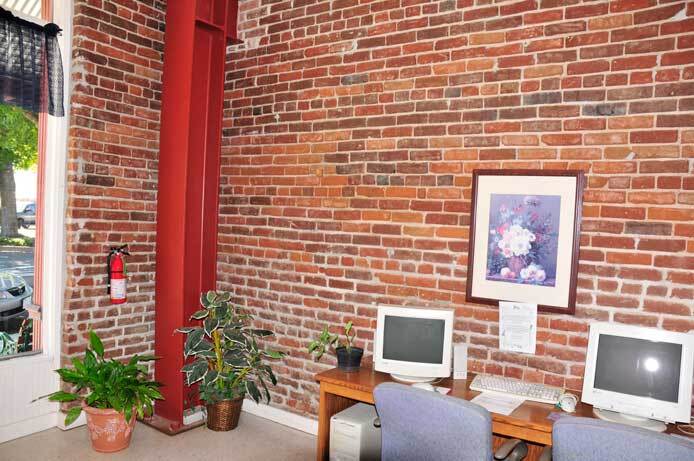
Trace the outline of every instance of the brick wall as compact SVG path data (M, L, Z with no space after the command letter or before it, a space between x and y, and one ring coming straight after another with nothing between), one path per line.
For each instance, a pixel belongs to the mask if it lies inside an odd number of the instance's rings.
M590 320L610 320L683 331L694 330L693 306L694 286L694 2L639 0L610 1L546 0L506 1L371 1L367 0L297 1L241 0L240 27L245 44L230 51L222 175L219 272L220 287L234 291L236 300L257 313L265 324L279 333L277 342L291 354L279 368L281 384L274 390L275 403L301 413L316 413L318 392L312 374L331 363L312 364L303 347L323 327L354 319L361 344L370 348L377 304L455 307L457 340L470 343L469 369L580 389ZM479 168L578 168L587 172L576 316L540 315L537 355L508 354L497 349L497 309L465 302L471 170Z
M154 324L154 268L157 167L161 80L163 57L164 2L156 0L75 0L71 77L74 85L71 100L68 166L67 261L66 299L63 318L63 358L82 354L88 329L93 329L103 338L110 355L118 357L153 350ZM111 306L106 295L105 260L109 247L129 242L132 255L126 259L129 274L128 303L121 306Z

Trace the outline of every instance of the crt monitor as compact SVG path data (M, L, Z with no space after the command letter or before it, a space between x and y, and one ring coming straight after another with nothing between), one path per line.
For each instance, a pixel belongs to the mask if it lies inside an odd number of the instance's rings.
M389 373L398 381L407 382L431 382L437 378L450 376L451 370L452 336L454 316L453 310L407 308L401 307L379 307L374 352L374 368L378 371Z
M689 421L692 402L692 378L694 355L694 335L614 323L598 322L591 325L582 396L583 401L593 405L596 416L604 419L660 431L666 430L664 422Z

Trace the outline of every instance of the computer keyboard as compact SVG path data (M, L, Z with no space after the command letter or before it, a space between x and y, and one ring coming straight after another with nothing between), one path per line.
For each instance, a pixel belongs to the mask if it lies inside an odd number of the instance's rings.
M470 386L471 390L483 392L493 392L522 397L528 400L545 403L556 404L563 392L563 389L536 383L529 383L517 379L499 376L487 375L476 375L473 380Z

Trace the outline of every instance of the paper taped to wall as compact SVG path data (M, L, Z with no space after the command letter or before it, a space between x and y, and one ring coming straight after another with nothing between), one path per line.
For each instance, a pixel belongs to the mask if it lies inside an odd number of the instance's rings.
M499 345L500 349L509 351L534 354L536 349L537 313L537 305L528 303L506 302L499 302Z

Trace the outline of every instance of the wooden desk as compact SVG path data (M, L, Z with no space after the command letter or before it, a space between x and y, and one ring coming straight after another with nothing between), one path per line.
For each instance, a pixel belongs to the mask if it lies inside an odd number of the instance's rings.
M317 445L317 461L329 460L330 417L358 402L374 403L372 392L378 384L393 381L390 375L372 370L369 363L369 368L363 366L359 372L347 373L336 368L317 374L316 379L320 384L319 427ZM526 461L536 461L545 445L551 445L551 434L553 421L547 418L551 412L562 412L553 405L526 401L509 416L492 413L492 430L494 434L494 448L498 447L508 438L524 439L528 444L529 452ZM474 374L466 381L447 378L436 384L451 389L448 395L469 400L480 393L468 390ZM592 406L579 402L574 416L593 417ZM671 423L666 432L682 435Z
M336 368L317 374L316 379L320 384L319 426L317 445L317 461L328 460L329 455L330 417L357 402L374 403L372 392L378 384L392 381L390 375L365 368L353 373L346 373ZM498 447L508 438L517 438L529 442L529 455L526 460L536 460L545 445L551 445L551 434L553 421L547 418L550 413L558 411L553 405L527 401L508 416L492 413L492 430L494 434L494 448ZM467 381L446 379L436 385L452 388L448 395L469 400L480 393L468 389L473 376L471 375ZM592 406L579 403L575 416L592 416Z

